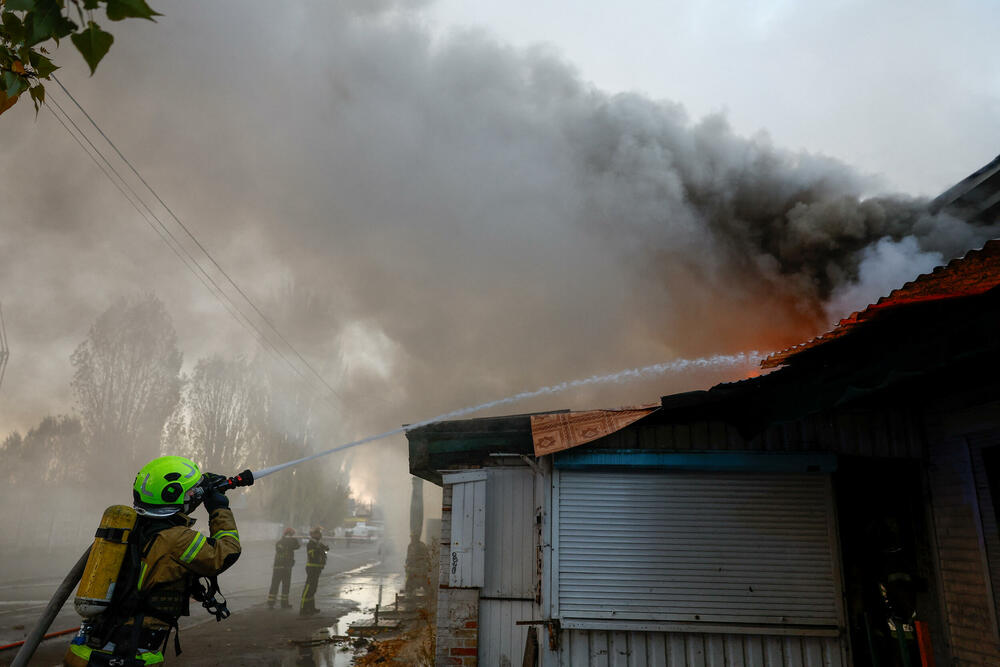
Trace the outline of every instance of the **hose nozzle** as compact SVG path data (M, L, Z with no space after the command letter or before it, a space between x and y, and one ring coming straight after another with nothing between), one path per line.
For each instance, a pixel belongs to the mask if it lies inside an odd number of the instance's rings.
M254 481L254 476L251 470L247 469L232 477L224 478L214 485L214 489L224 492L237 487L241 487L253 485Z

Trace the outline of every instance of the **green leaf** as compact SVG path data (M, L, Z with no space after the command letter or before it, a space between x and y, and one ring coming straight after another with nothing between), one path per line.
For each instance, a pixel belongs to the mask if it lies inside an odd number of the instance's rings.
M75 32L78 27L76 23L64 16L60 15L57 21L57 25L54 33L54 37L58 45L60 39Z
M118 21L128 18L144 18L153 21L153 17L162 15L151 9L144 0L107 0L107 7L106 9L108 18L113 21Z
M34 105L36 113L36 118L41 104L44 103L45 97L45 87L39 84L29 89L29 93Z
M3 74L3 80L4 92L8 98L12 98L18 95L26 89L29 85L25 77L11 71L5 71Z
M71 40L80 52L89 66L93 75L101 59L106 55L112 44L114 39L112 35L102 30L95 22L91 21L86 29L78 33L72 35Z
M84 0L83 5L83 9L88 10L93 10L98 9L99 5L98 0Z
M25 18L25 25L30 27L27 42L29 46L45 41L53 37L62 14L57 0L36 0L35 10Z
M36 4L35 0L6 0L4 7L6 11L31 11L35 9Z
M36 75L40 78L47 78L59 67L54 65L50 59L34 51L32 51L29 56L29 61L35 71Z
M22 21L16 15L9 11L2 12L2 23L5 32L11 42L21 42L24 38L24 27Z

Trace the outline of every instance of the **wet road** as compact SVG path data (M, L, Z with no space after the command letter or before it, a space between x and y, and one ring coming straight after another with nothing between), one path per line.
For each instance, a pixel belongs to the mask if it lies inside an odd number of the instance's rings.
M65 573L61 570L52 576L28 577L12 580L4 578L0 583L0 645L23 640L30 631ZM234 567L219 577L220 587L227 599L230 610L235 612L265 601L270 582L274 552L273 542L245 542L240 559ZM375 544L364 544L350 547L334 546L328 553L328 564L322 576L316 604L321 604L322 597L339 592L344 582L337 576L378 561L380 556ZM79 625L80 617L74 612L71 596L50 628L50 632L72 628ZM304 553L297 560L292 577L291 602L296 606L305 578ZM192 616L181 620L181 628L192 627L215 619L199 607L192 606ZM1 658L8 659L13 652L4 651Z
M313 639L321 641L331 637L346 635L348 627L357 620L371 619L375 606L381 601L383 607L389 608L393 606L395 592L402 588L403 578L401 574L383 571L381 566L348 573L321 583L317 595L317 605L323 608L325 601L331 605L347 602L357 603L355 609L341 616L331 625L319 628L312 633ZM288 652L281 662L281 667L350 667L355 653L349 650L344 642L332 643L323 643L316 646L304 646Z

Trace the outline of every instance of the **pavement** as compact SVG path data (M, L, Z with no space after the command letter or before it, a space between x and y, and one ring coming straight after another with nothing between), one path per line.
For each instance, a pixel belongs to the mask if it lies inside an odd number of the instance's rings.
M172 643L166 654L170 665L197 667L216 664L265 665L285 665L310 664L336 666L351 664L344 651L339 651L332 645L309 640L346 633L347 624L370 613L376 602L381 586L384 605L390 605L402 579L397 568L382 560L377 545L371 544L332 547L328 554L328 563L320 579L317 602L323 613L305 620L298 620L297 604L305 579L304 562L297 562L292 577L291 603L296 607L290 610L268 610L264 604L270 582L274 550L273 541L244 543L240 561L218 579L233 616L220 624L198 606L192 605L191 616L180 621L183 656L174 659ZM64 570L56 570L56 576L47 576L22 570L20 578L5 578L0 584L0 645L22 640L27 635L64 575ZM32 664L57 665L72 635L44 641ZM50 628L50 632L77 627L81 619L73 610L72 595ZM9 664L17 650L0 651L0 666ZM317 646L295 649L310 642Z

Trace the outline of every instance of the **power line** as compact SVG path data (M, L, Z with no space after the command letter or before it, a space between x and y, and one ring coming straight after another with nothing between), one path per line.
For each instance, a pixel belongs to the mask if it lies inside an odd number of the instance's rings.
M266 352L284 362L295 374L308 383L310 379L290 360L281 351L239 307L189 251L180 242L83 131L55 99L50 94L49 99L65 117L66 122L49 106L49 110L83 150L182 262L219 301L231 316L244 328L252 329L251 333ZM270 321L265 318L260 310L245 293L221 267L187 228L170 212L172 216L227 279L260 317L265 320L279 338L300 360L332 395L339 398L339 394L314 369ZM169 208L100 129L89 115L61 83L57 81L64 91L125 162L169 213ZM80 139L80 136L90 146L89 150ZM66 121L70 123L76 131L71 130ZM98 160L95 153L104 163Z
M240 295L278 337L295 355L304 366L335 396L340 398L339 394L313 367L298 351L215 259L185 224L178 217L126 157L122 153L114 143L55 75L51 75L53 79L121 159L180 227Z
M9 356L9 349L7 343L7 339L4 321L2 311L2 307L0 307L0 388L2 385Z
M227 311L245 330L248 326L254 331L249 331L257 340L264 350L277 360L282 361L304 381L309 382L309 378L305 375L273 344L232 300L207 272L177 239L100 151L59 104L56 99L51 99L53 103L88 144L92 150L87 149L80 139L50 107L50 111L115 186L119 190L174 253L206 288L216 297ZM107 166L98 161L93 153L96 153ZM139 206L137 201L143 205L144 211Z
M134 191L98 149L80 129L57 101L49 95L49 99L66 118L66 122L48 105L49 111L119 191L174 253L206 288L216 297L231 316L245 329L255 337L264 350L276 360L283 361L304 380L309 380L289 361L280 352L231 301L216 283L203 270L200 274L196 267L201 268L177 240ZM67 120L91 147L89 150L67 124ZM97 159L95 152L107 166ZM145 211L140 208L139 203L143 204ZM252 330L247 329L248 325Z
M158 227L152 218L156 217L148 207L143 211L139 205L142 201L128 184L79 128L54 97L48 98L65 117L65 121L49 105L45 106L70 135L154 231L195 276L220 302L227 311L241 326L254 328L252 333L265 350L276 359L280 359L270 342L263 338L261 334L241 311L236 310L227 297L209 276L204 276L196 270L194 260L184 250L165 226L157 219ZM67 120L78 132L80 137L66 124ZM80 136L90 145L90 149L81 141ZM107 166L97 159L96 153ZM292 367L304 379L300 371Z

